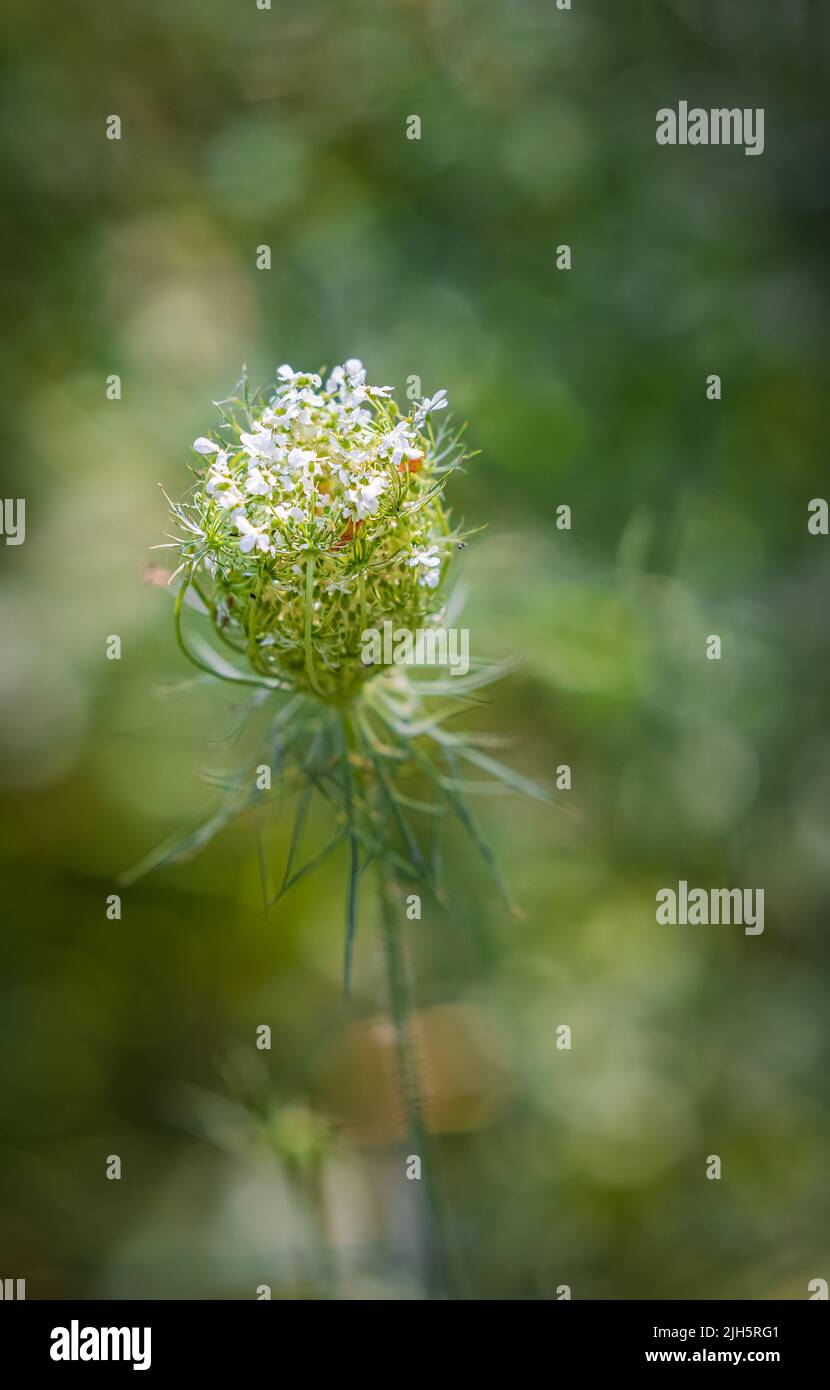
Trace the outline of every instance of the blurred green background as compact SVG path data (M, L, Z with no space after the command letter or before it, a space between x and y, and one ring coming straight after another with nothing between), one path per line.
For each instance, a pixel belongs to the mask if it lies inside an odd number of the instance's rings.
M830 1278L828 1062L828 539L807 534L807 501L828 492L828 8L817 0L597 0L561 13L552 0L272 0L122 0L107 6L42 1L8 16L0 138L5 166L5 496L27 499L26 544L1 548L0 673L3 905L0 1005L0 1277L26 1277L28 1297L256 1297L422 1298L437 1293L424 1252L417 1183L407 1182L390 1066L383 968L369 902L361 922L351 1003L341 994L343 862L333 860L263 918L255 823L234 825L200 857L124 889L121 921L104 916L119 873L213 797L202 773L226 761L239 714L233 693L194 681L174 647L170 598L143 574L168 524L162 495L184 491L191 440L217 423L210 403L233 387L243 362L260 382L283 360L309 369L359 355L374 382L444 387L482 454L450 494L457 515L487 528L462 557L472 654L524 657L474 722L514 737L507 761L548 781L568 762L574 785L551 810L520 799L481 801L481 813L525 916L507 918L461 835L449 834L452 906L405 925L446 1215L452 1297L552 1299L567 1284L574 1298L806 1298L809 1279ZM765 108L766 152L657 147L655 110L678 103ZM766 889L766 931L656 926L654 893L677 882ZM287 815L266 832L278 858L291 831ZM722 662L704 659L706 634L722 636ZM705 399L708 374L722 375L723 400ZM573 270L556 271L557 245L572 246ZM104 659L107 635L121 635L121 662ZM120 144L104 138L110 113L124 122ZM554 527L559 504L573 507L572 531ZM272 1027L272 1051L255 1050L258 1025ZM421 116L421 141L404 138L408 115ZM122 376L122 400L105 398L109 374ZM712 1153L724 1163L721 1182L704 1179ZM120 1183L105 1179L109 1154L124 1164ZM572 1050L556 1049L558 1025L572 1027ZM254 264L261 243L273 247L270 272Z

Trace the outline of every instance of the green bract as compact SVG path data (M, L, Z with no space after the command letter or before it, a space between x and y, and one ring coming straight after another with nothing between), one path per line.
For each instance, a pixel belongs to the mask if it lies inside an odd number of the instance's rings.
M405 415L391 398L392 388L367 386L363 364L351 358L327 378L281 366L271 395L250 399L243 383L243 395L218 403L224 419L216 438L198 437L193 446L205 461L189 498L171 508L179 526L180 571L201 597L221 638L245 659L253 675L337 704L348 701L378 668L361 661L361 635L390 623L411 631L440 621L443 582L458 535L451 527L441 494L449 471L461 461L458 435L434 431L429 417L447 406L445 391L413 404Z

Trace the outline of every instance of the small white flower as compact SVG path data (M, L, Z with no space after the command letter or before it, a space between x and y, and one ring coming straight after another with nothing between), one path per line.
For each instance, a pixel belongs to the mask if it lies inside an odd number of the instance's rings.
M392 463L397 466L404 456L417 457L420 451L413 449L413 440L411 430L406 421L401 421L394 429L382 437L378 451L380 457L389 457Z
M305 513L297 506L290 506L287 504L283 503L277 505L274 509L275 514L280 521L284 522L289 519L299 522L306 521Z
M204 455L220 452L221 446L216 442L204 436L199 436L193 443L193 449L198 453Z
M253 433L240 433L240 441L246 454L253 460L276 461L280 458L283 452L278 444L272 439L270 431L264 430L258 422L253 427Z
M432 398L424 397L416 411L414 419L414 424L416 428L423 424L429 414L435 411L448 408L447 390L441 389Z
M219 506L227 510L242 504L244 500L243 496L234 482L229 480L227 487L218 487L215 493L215 499Z
M441 562L437 546L433 545L424 549L414 551L408 562L410 567L419 567L424 571L418 575L418 585L434 588L438 585L440 578L440 570Z
M345 497L350 506L344 510L344 516L350 517L354 514L359 520L364 520L368 517L374 515L378 509L380 496L387 486L387 479L381 474L376 474L368 482L360 483L353 487L346 490Z
M249 495L260 496L266 495L272 490L273 484L273 480L269 481L269 477L256 467L254 467L249 470L245 483L245 490Z
M349 434L364 430L371 423L371 417L368 411L348 406L340 406L338 413L338 427L341 432Z
M228 473L228 458L226 453L219 453L209 468L206 480L205 489L207 495L211 496L221 487L227 485L230 481Z
M304 450L296 446L288 455L287 460L287 464L294 469L303 469L307 465L314 463L316 459L316 453L312 450Z
M233 518L241 536L239 547L242 552L247 553L255 548L261 551L265 551L269 549L270 540L267 528L258 528L251 525L244 513L239 512Z
M367 399L366 376L366 371L361 361L356 358L350 358L341 366L336 366L332 371L326 383L326 391L331 393L337 391L340 395L342 402L349 404L358 404Z

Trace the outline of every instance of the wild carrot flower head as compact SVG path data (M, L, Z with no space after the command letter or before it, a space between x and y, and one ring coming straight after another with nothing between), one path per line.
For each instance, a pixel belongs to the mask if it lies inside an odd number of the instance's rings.
M449 559L457 541L441 496L446 476L460 461L457 436L450 440L446 423L436 431L432 420L448 405L444 390L413 404L404 415L392 398L392 388L368 385L362 362L351 358L326 376L279 367L274 390L251 399L243 382L243 394L218 404L224 420L214 436L199 436L192 447L200 457L196 483L185 502L171 507L179 528L180 568L206 604L218 634L246 658L254 673L335 702L348 699L373 672L361 661L361 634L389 622L412 630L437 620Z
M195 481L184 501L170 504L178 532L169 543L178 553L175 629L182 650L199 669L238 686L257 686L245 710L255 724L258 710L271 712L255 761L210 778L225 793L207 817L153 850L122 879L131 883L151 869L188 858L206 846L228 821L259 804L275 773L280 785L277 807L296 795L295 817L281 885L269 899L268 873L259 855L267 904L278 902L305 874L346 842L348 849L344 975L348 983L356 929L360 877L373 859L385 883L389 872L426 885L444 902L438 834L445 818L459 819L509 905L510 897L466 797L509 787L546 801L546 792L484 751L487 735L466 735L455 720L472 695L503 675L506 665L474 662L471 669L416 673L387 652L386 632L412 637L444 624L446 580L454 549L462 543L443 503L443 489L451 472L472 457L448 422L446 391L413 402L404 414L392 398L392 388L370 386L361 362L351 358L325 376L280 366L273 388L251 395L244 377L233 396L217 403L221 426L195 440ZM312 801L331 819L329 840L306 859L306 830ZM186 603L199 609L232 656L219 652L217 640L205 641L196 622L186 638L183 620ZM383 630L382 657L366 653ZM386 661L395 668L386 678L372 679Z

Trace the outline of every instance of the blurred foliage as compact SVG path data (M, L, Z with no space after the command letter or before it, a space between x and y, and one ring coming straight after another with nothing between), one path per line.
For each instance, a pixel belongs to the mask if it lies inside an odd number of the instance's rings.
M416 1297L430 1293L415 1183L406 1182L389 1056L382 963L369 912L360 926L351 1004L341 993L342 864L331 860L264 918L255 822L229 828L204 856L125 891L122 921L104 917L119 872L211 798L201 772L225 758L241 714L232 695L191 679L174 647L168 596L142 579L167 511L156 484L182 491L189 447L246 363L255 381L284 361L310 366L360 355L374 380L445 388L482 456L454 488L455 513L489 529L469 547L463 573L473 654L524 659L470 722L514 736L514 765L552 782L559 763L572 764L574 787L551 811L519 798L482 803L482 814L525 915L506 918L459 834L445 844L456 887L448 908L406 923L429 1116L441 1162L452 1287L457 1296L553 1298L563 1283L579 1298L805 1298L808 1279L828 1276L828 793L828 540L806 533L806 502L828 490L827 99L830 10L818 0L596 0L560 13L550 0L272 0L124 0L105 6L45 1L7 14L0 143L5 164L5 495L27 498L26 545L1 549L0 686L4 896L0 1006L0 1275L28 1278L28 1296L245 1297ZM657 147L654 111L678 101L766 108L766 152ZM656 927L653 894L676 881L765 887L766 929ZM722 1156L723 1181L704 1181L707 1154ZM720 664L702 656L709 632L724 640ZM723 400L705 401L708 373L723 375ZM557 244L573 247L573 271L555 270ZM108 114L122 115L121 143L103 138ZM573 507L573 530L555 530L556 505ZM255 1052L256 1027L271 1025L272 1051ZM273 269L254 268L259 243L272 245ZM104 1178L110 1153L122 1156L122 1182ZM573 1028L573 1050L556 1050L558 1024ZM108 374L122 376L123 399L106 400ZM122 636L121 662L104 659L111 633ZM411 113L422 117L422 140L404 139ZM289 815L268 834L285 853Z

